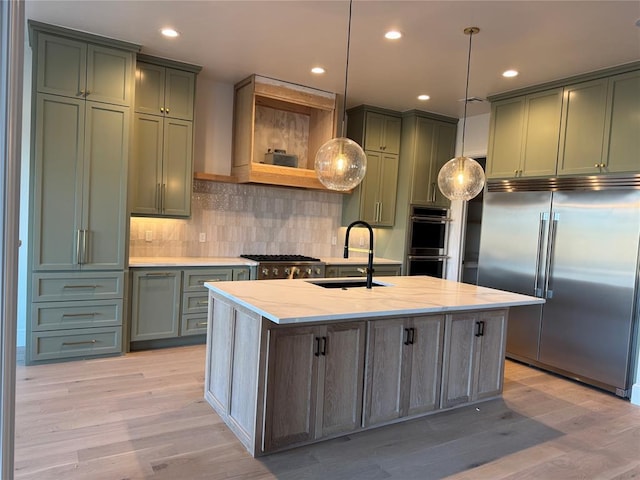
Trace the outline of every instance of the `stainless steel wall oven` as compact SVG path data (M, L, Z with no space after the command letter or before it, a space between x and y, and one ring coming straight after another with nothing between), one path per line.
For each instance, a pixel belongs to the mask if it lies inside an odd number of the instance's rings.
M450 223L449 210L445 208L430 207L411 205L409 229L407 237L407 255L405 271L410 275L426 275L435 277L444 278L446 272L448 233L448 228Z

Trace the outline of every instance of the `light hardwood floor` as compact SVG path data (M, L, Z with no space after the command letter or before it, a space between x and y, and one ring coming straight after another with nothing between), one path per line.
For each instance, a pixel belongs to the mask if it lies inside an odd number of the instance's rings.
M180 480L203 479L277 479L282 480L393 479L397 480L450 478L455 480L502 479L640 479L640 408L611 395L516 363L507 361L504 398L488 402L257 459L253 460L203 399L204 345L133 353L122 357L17 368L16 447L16 480L84 479L129 480L146 478Z

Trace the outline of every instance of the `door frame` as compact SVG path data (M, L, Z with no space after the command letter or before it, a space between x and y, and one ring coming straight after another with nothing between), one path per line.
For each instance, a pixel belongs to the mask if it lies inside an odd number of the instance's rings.
M15 390L16 368L17 289L18 277L20 174L21 157L22 115L25 11L24 1L0 2L0 194L0 209L2 213L2 221L0 225L0 291L0 330L2 351L0 358L0 477L9 480L14 479Z

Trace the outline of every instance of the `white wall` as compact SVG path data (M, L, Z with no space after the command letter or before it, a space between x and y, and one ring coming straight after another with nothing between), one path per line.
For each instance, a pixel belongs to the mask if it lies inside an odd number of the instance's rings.
M473 158L485 157L487 153L490 114L486 114L467 117L465 133L465 145L464 152L462 152L462 119L459 120L456 145L456 156L463 155ZM464 243L464 226L466 222L466 202L460 201L452 201L450 213L452 220L449 232L449 252L450 259L447 265L446 279L459 280L461 273L461 256Z
M233 115L233 106L234 86L230 84L219 82L201 75L197 76L195 116L194 172L203 172L221 175L229 175L231 170Z

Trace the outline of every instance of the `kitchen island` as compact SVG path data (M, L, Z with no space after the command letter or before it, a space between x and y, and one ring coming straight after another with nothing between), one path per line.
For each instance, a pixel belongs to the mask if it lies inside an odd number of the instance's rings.
M209 296L205 398L251 453L256 456L384 425L496 397L502 392L507 313L510 307L543 303L542 299L429 277L376 277L372 289L359 287L331 288L321 285L339 280L277 280L258 282L208 282Z

